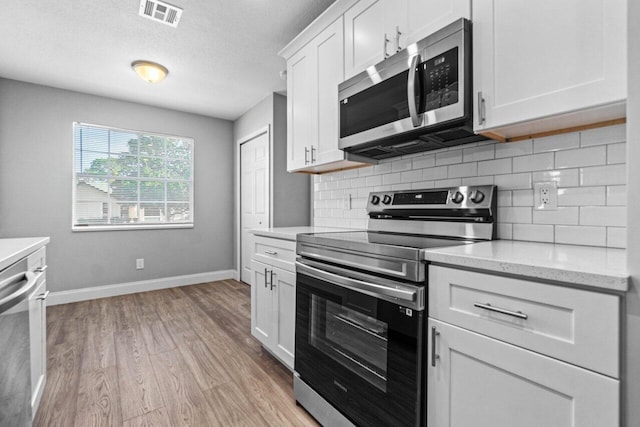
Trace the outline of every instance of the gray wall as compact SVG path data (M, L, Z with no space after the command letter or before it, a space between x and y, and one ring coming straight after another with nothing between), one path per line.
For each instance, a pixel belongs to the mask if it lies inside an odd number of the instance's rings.
M0 237L51 236L51 242L48 248L48 281L50 290L59 291L229 269L233 269L233 154L232 123L228 121L9 80L0 79ZM71 232L73 138L72 125L73 121L137 130L191 137L195 140L194 229ZM145 270L135 270L135 258L145 258Z
M640 202L640 198L636 195L640 194L640 52L636 41L640 39L640 1L628 1L628 8L628 91L627 114L627 166L628 198L628 234L627 259L628 269L631 276L631 289L627 295L626 338L626 370L623 391L626 391L626 427L640 426L640 268Z

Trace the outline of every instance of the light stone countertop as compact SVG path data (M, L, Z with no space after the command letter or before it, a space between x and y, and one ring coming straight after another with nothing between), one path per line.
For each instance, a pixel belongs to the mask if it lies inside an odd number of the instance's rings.
M428 261L495 272L506 273L536 279L543 279L599 288L612 291L627 291L629 286L629 275L626 268L626 251L621 249L503 240L494 241L458 246L425 250L425 256Z
M253 229L248 231L255 235L295 241L298 234L315 233L341 232L356 231L362 231L349 228L319 227L318 226L299 226L295 227L276 227L260 229Z
M2 270L44 246L50 241L49 237L35 237L31 238L10 238L0 239L0 270Z

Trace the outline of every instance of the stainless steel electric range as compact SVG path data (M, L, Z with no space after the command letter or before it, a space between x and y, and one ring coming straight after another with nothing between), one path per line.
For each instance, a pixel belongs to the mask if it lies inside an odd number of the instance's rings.
M296 270L296 316L294 392L296 401L308 410L318 421L327 426L354 425L368 426L381 425L416 426L425 424L426 385L425 381L427 264L425 260L425 251L432 248L468 244L495 238L497 190L495 186L467 186L463 187L402 191L374 192L370 194L367 209L369 218L367 231L352 231L298 235Z

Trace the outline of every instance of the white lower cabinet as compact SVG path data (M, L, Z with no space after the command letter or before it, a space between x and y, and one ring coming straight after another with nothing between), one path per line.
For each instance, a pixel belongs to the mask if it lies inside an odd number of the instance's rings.
M427 418L429 427L493 427L512 426L525 427L552 426L557 427L619 426L620 408L620 298L615 295L536 281L530 278L516 278L443 266L429 265L429 309L427 367Z
M29 312L30 346L31 382L31 400L32 414L34 419L46 384L46 370L47 364L46 341L46 299L47 295L46 272L46 248L44 247L28 256L28 269L37 275L36 289L29 295Z
M433 427L480 427L601 426L619 426L619 381L458 327L431 319L429 323L428 374L428 426Z
M267 264L252 260L253 282L252 280L251 299L252 304L251 325L252 335L258 339L263 345L292 370L294 365L295 311L295 273Z

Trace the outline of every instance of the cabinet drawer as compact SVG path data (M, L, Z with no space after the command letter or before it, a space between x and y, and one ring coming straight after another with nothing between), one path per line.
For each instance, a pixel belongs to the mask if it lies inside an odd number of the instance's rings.
M458 326L605 374L615 378L619 377L619 327L620 306L619 297L612 295L518 279L437 266L429 266L429 316L436 319Z
M296 242L292 241L266 237L262 236L254 236L253 241L253 258L257 261L289 271L295 271Z
M33 271L38 268L42 268L46 266L46 247L43 247L35 252L29 255L27 260L28 266L29 271Z

